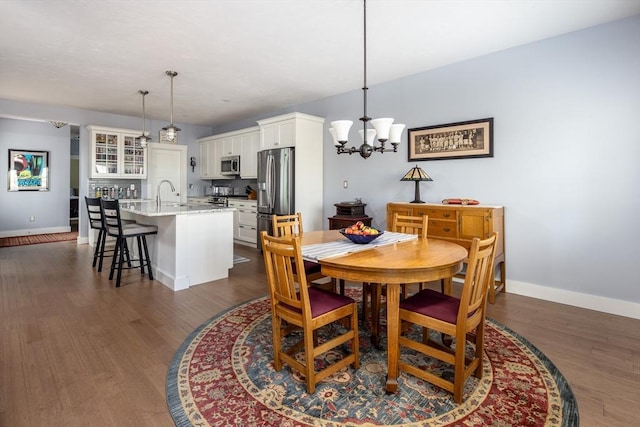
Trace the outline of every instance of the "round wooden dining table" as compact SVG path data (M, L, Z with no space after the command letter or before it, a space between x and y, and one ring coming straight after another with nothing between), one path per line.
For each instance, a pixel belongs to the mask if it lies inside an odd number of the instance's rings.
M462 269L463 263L468 254L465 248L455 243L431 238L427 239L416 238L412 240L378 246L352 253L319 259L323 275L344 280L382 284L387 284L387 370L386 393L396 392L398 385L397 380L399 369L399 347L398 340L400 329L399 315L400 285L403 284L444 280L444 293L451 294L451 278ZM333 242L345 238L337 230L306 231L302 235L302 251L304 257L304 246Z

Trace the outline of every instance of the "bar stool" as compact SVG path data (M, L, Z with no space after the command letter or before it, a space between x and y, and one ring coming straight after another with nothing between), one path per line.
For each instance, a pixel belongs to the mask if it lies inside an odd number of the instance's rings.
M141 268L141 275L145 275L145 266L147 267L149 278L153 281L153 276L146 238L147 235L152 235L157 234L157 226L141 224L136 222L132 223L125 223L121 218L119 204L119 200L111 200L101 199L101 209L103 225L108 235L116 238L116 242L109 276L109 280L112 280L114 273L117 267L117 272L116 287L120 287L121 277L123 269ZM127 250L126 238L136 237L138 249L138 259L125 259L125 254ZM139 265L131 265L134 261ZM129 265L124 266L125 262Z
M92 267L95 267L98 261L98 272L102 272L103 259L105 254L114 252L110 249L106 250L106 239L107 235L106 230L103 225L100 198L92 198L84 196L87 208L90 229L98 230L98 239L96 243L93 258ZM128 259L129 256L127 247L125 247L125 253ZM127 220L123 220L124 223L130 223L135 221Z

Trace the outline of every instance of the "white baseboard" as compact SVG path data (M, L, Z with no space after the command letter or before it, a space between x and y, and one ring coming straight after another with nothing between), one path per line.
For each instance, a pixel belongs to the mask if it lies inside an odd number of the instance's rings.
M640 319L640 304L632 302L560 289L516 281L507 281L506 292L531 297L544 300L588 309L631 318Z
M32 235L45 234L55 233L70 232L72 227L68 226L61 226L59 227L53 227L32 229L16 230L12 230L8 231L0 232L0 237L12 237Z

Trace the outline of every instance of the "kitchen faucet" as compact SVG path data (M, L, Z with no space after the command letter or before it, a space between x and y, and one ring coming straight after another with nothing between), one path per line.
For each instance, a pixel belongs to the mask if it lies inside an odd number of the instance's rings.
M169 184L172 192L175 192L175 188L171 181L165 179L160 181L157 187L157 191L156 200L158 211L160 208L161 204L160 189L161 185L165 182Z

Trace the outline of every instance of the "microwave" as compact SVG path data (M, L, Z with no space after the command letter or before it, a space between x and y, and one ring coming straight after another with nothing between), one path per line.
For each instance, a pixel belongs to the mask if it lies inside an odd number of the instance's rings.
M221 175L240 175L240 156L228 156L220 158L220 169Z

